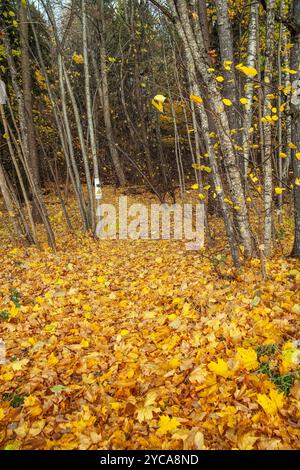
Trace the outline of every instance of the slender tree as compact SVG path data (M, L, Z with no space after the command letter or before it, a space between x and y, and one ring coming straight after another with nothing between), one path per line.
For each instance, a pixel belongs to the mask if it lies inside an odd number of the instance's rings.
M292 41L293 45L291 56L291 66L293 70L297 71L293 84L294 93L293 93L291 102L292 124L292 140L297 148L297 152L299 152L300 146L300 0L294 0L292 7L291 16L293 23ZM300 258L300 160L295 155L295 151L293 151L294 191L295 228L295 240L292 252L292 256L296 258Z

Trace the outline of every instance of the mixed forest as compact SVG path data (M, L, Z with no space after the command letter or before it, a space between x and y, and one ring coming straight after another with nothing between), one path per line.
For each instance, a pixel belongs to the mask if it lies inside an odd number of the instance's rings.
M281 450L300 449L300 0L0 0L0 450L60 450L87 449ZM200 205L203 216L203 244L187 251L185 239L98 237L97 229L103 204L115 205L126 195L129 204L142 204L150 210L154 206ZM171 229L176 229L176 219L171 217ZM121 232L119 219L115 232Z

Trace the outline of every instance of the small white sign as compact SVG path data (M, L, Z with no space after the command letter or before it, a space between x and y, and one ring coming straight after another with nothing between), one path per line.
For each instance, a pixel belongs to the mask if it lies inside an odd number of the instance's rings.
M95 188L95 199L97 200L101 200L102 198L102 191L101 187L100 180L99 178L95 178L94 182Z

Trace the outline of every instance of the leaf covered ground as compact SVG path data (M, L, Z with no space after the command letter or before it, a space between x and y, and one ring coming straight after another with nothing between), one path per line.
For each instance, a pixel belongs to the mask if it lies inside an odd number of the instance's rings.
M9 241L4 213L1 220L0 249L0 337L5 341L7 354L6 364L0 366L0 448L13 449L300 449L300 339L299 334L300 312L300 262L277 255L267 265L269 280L262 281L259 260L252 260L238 273L233 272L230 262L220 266L221 276L216 273L210 255L200 252L186 252L183 242L98 240L79 231L67 233L59 206L52 203L52 219L58 232L58 252L54 253L44 245L41 252L36 248L17 248ZM222 246L222 231L218 229L219 242Z

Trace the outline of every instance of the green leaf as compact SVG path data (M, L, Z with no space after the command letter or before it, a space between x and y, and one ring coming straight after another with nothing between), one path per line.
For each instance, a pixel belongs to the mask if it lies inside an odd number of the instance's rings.
M0 312L0 317L5 321L7 321L9 318L9 312L6 310L4 310Z
M59 393L65 390L66 388L65 386L61 385L57 385L50 388L50 390L54 393Z

